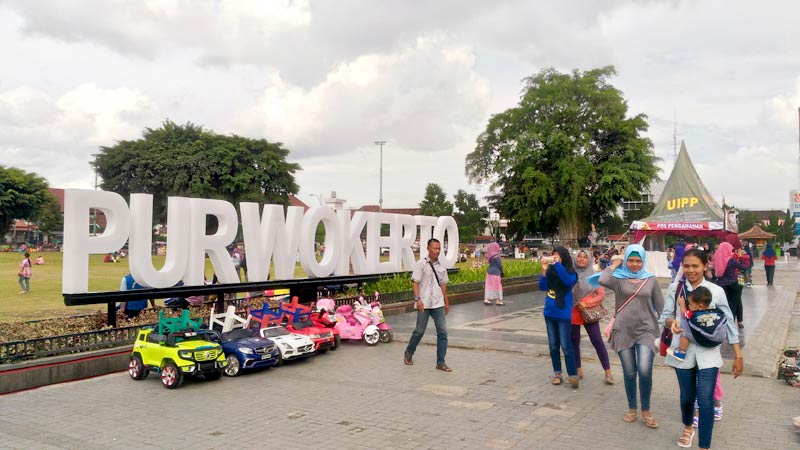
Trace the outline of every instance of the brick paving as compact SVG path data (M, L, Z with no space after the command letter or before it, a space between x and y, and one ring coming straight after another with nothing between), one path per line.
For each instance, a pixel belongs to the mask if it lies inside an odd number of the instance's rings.
M587 341L583 346L585 378L578 390L549 384L551 370L540 322L541 297L538 292L509 296L506 308L484 307L479 301L455 306L448 317L451 341L447 361L455 369L451 374L435 370L434 332L432 323L411 367L402 365L402 355L413 314L389 317L399 339L392 343L369 347L361 343L346 343L340 350L280 367L214 382L188 381L179 390L167 391L154 376L137 383L122 373L0 396L0 449L254 448L309 449L673 449L680 430L677 385L673 370L659 365L654 370L653 413L662 425L658 430L647 429L642 422L626 423L620 420L627 409L618 361L611 355L617 386L603 385L602 372ZM800 339L800 307L797 300L799 266L794 262L777 268L775 288L760 286L745 290L747 337L745 356L749 374L735 380L724 374L725 418L715 426L713 449L782 449L800 447L800 441L791 428L791 418L800 414L800 391L772 378L767 378L781 348Z

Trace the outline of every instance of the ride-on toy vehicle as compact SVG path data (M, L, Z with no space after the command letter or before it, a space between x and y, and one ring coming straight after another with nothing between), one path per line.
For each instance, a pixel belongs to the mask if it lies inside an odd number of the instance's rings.
M308 319L301 319L284 325L289 332L306 336L312 339L314 343L316 352L323 353L334 347L335 343L334 333L332 328L320 327L315 326L312 320Z
M128 373L135 380L143 380L151 372L159 373L163 386L171 390L180 387L185 375L200 376L209 381L218 380L227 364L224 352L220 345L209 341L205 332L199 332L199 321L189 320L189 313L185 310L182 316L174 319L163 317L163 310L160 314L159 323L155 328L144 328L140 330L135 341L129 363Z
M335 317L337 322L336 327L339 331L341 339L359 340L363 339L368 345L376 345L380 339L380 333L378 327L372 323L373 319L371 312L366 308L362 308L355 310L351 305L343 305L336 309Z
M310 338L303 335L291 333L284 327L279 325L275 325L260 329L260 335L273 341L280 352L277 365L281 365L284 360L303 358L313 354L315 348L314 341Z
M371 313L372 319L372 324L378 327L379 332L380 342L385 343L390 343L393 339L393 334L391 330L391 326L386 322L384 315L382 311L382 306L379 300L379 294L376 290L374 294L374 301L367 303L366 299L361 294L356 304L356 310L359 310L359 304L361 308L366 308Z
M308 317L316 327L331 330L334 336L334 343L330 350L335 351L340 344L341 339L339 330L336 327L336 320L334 316L335 302L332 298L320 298L315 305L315 312Z
M244 370L276 366L279 362L280 352L274 342L269 339L261 337L254 330L238 328L230 331L220 333L216 331L209 331L213 341L220 343L226 356L227 365L224 370L224 374L232 377L240 374Z

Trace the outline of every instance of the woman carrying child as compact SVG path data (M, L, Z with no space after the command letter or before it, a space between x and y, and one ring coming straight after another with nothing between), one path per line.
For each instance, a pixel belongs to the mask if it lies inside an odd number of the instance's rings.
M676 445L686 448L690 447L695 433L692 426L695 398L699 408L698 430L699 434L699 448L704 449L710 448L714 422L714 393L720 368L723 362L719 346L707 347L691 342L687 347L683 361L670 354L666 358L666 365L674 367L680 388L680 403L682 422L684 427ZM723 312L726 318L726 337L736 355L733 364L733 374L735 378L742 374L744 365L737 328L723 289L704 278L708 262L706 251L691 249L686 252L683 262L683 271L686 282L677 281L672 283L667 290L667 296L659 322L670 328L674 334L671 345L673 354L680 343L679 335L684 331L681 325L681 321L676 319L676 314L683 314L686 308L686 298L701 285L712 293L709 308L716 308Z

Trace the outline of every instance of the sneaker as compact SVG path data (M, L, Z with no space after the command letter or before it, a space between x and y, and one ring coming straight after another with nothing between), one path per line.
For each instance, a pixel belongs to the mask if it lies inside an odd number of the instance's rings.
M719 406L715 406L714 409L714 421L718 421L722 420L723 414L723 407L721 403Z
M667 354L672 356L679 361L684 361L686 356L686 352L679 349L669 348L667 350Z
M692 427L694 428L698 428L699 426L699 418L698 416L694 416L692 422Z

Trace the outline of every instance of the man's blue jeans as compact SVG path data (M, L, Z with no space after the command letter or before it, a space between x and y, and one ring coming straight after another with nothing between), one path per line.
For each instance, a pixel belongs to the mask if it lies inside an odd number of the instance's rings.
M637 409L637 376L638 374L639 387L641 402L641 411L650 411L650 399L652 388L652 374L654 355L650 348L642 344L635 344L631 347L618 352L623 370L624 379L624 383L629 409L633 410Z
M428 322L428 318L432 316L437 334L437 366L444 365L447 348L447 335L445 315L445 307L430 309L426 309L422 312L417 311L417 318L416 327L412 334L407 347L406 352L413 355L426 330Z
M554 373L559 374L562 372L561 359L561 351L563 351L568 376L573 377L577 375L576 365L571 338L571 325L570 321L563 321L545 317L550 353Z
M699 448L710 448L714 422L714 393L719 369L715 367L700 370L696 367L691 369L675 369L680 389L680 403L683 426L691 426L694 413L694 402L696 397L699 410L699 418L698 431L699 437L698 444Z

